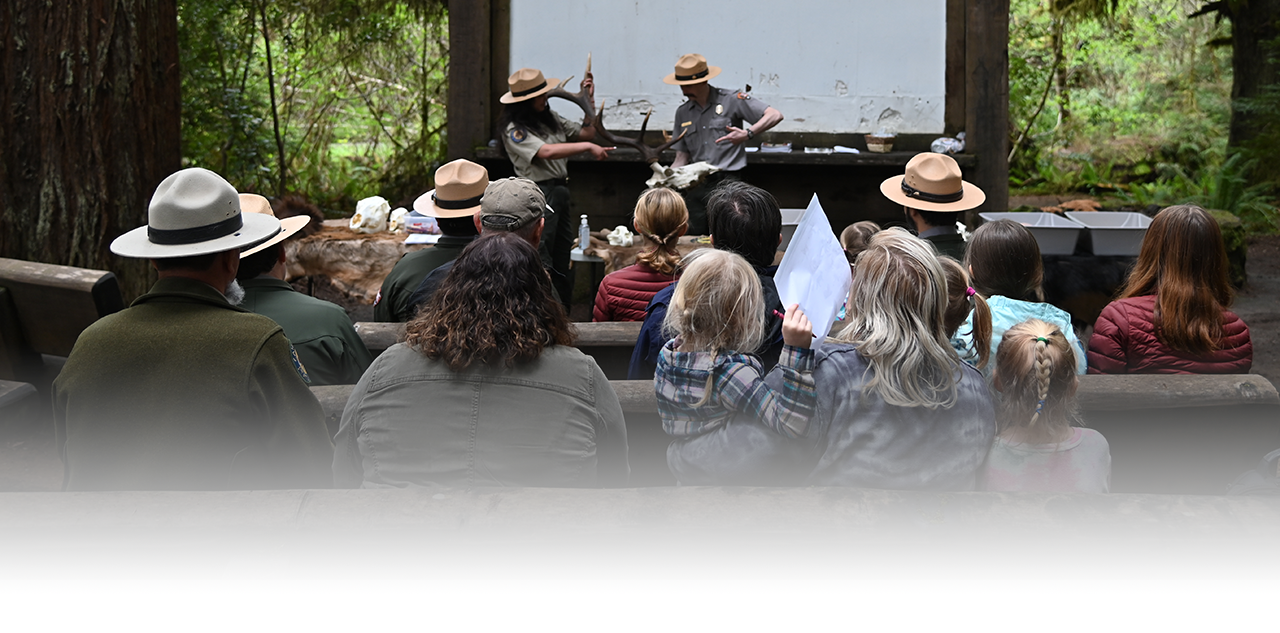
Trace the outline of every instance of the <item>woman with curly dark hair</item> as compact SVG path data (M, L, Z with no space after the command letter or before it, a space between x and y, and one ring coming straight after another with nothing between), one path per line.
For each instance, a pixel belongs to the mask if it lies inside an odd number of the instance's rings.
M535 249L518 236L505 232L484 236L467 246L435 294L406 329L406 342L392 347L377 358L352 391L335 440L334 477L338 487L396 487L438 485L493 486L570 486L625 485L629 474L626 429L617 396L595 361L573 347L574 333L560 304L552 298L550 280Z

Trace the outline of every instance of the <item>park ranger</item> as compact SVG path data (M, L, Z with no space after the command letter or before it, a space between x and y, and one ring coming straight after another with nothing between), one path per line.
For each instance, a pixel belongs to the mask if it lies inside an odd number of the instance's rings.
M305 227L311 219L308 215L281 219L282 232L264 243L242 252L240 266L236 277L246 293L241 306L250 311L270 318L283 328L305 369L312 385L355 384L372 362L373 357L355 330L345 310L336 304L297 292L285 281L287 264L283 241ZM240 194L242 212L275 216L266 198L255 194Z
M278 324L236 306L230 297L242 293L235 279L242 251L281 232L280 221L266 214L242 214L236 190L219 175L201 168L183 169L162 181L149 203L148 224L118 237L110 246L116 255L150 259L160 276L154 287L125 310L99 319L81 334L53 386L55 429L67 490L178 490L330 487L332 447L319 402L307 386L304 369Z
M678 152L672 167L679 167L695 162L707 162L721 170L709 176L699 185L684 193L689 211L689 234L705 235L707 231L706 200L712 188L725 179L740 179L738 174L746 165L745 143L773 127L783 120L783 115L776 109L755 99L746 91L733 91L710 86L709 80L719 75L722 68L708 65L705 57L698 54L685 54L677 61L674 72L663 78L665 84L680 86L688 101L677 108L673 136L685 135L672 146ZM744 121L751 124L749 129L744 129Z

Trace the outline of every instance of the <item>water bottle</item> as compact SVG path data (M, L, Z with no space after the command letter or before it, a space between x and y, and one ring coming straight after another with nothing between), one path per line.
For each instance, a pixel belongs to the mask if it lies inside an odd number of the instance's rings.
M584 250L589 247L590 231L588 223L588 216L584 213L581 217L581 221L579 229L579 249Z

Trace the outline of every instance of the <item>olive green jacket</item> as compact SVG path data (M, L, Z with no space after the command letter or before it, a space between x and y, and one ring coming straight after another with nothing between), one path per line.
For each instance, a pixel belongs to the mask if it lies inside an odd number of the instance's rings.
M932 243L939 255L949 256L960 262L964 262L967 248L967 244L961 235L957 233L952 233L948 234L936 235L921 238Z
M374 307L374 320L380 322L407 322L415 316L413 310L415 306L409 302L411 296L428 274L440 266L457 258L474 237L463 237L444 235L434 246L407 254L399 260L384 280Z
M372 355L356 332L345 310L335 304L297 292L287 282L267 276L241 281L246 296L240 307L271 319L281 326L297 353L313 386L343 384L355 384L373 360Z
M164 277L126 310L100 319L81 334L53 386L56 439L65 470L65 490L178 490L330 487L332 447L320 405L308 388L289 343L277 323L229 304L217 290L194 279Z

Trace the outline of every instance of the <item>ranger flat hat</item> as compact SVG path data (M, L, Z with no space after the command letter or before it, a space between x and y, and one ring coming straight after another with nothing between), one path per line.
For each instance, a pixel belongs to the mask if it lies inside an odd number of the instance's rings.
M418 214L440 218L455 218L471 216L480 208L482 198L489 183L487 168L465 159L458 159L439 167L435 173L436 188L421 195L413 202L413 208Z
M533 181L524 178L510 177L491 182L485 190L480 217L482 227L495 230L516 231L543 217L546 211L545 199L541 190Z
M311 220L310 216L302 215L280 219L281 231L264 242L241 252L241 258L247 257L285 240L305 227ZM273 208L265 197L255 194L239 193L242 212L248 214L263 214L275 217Z
M509 91L500 97L500 102L506 104L514 103L531 99L546 93L559 85L559 80L554 78L545 79L540 70L531 68L522 68L508 77Z
M689 85L708 81L721 73L721 68L708 65L705 56L698 54L685 54L677 61L674 72L664 77L663 82L670 85Z
M256 245L281 232L281 224L274 216L257 213L242 214L240 198L234 187L216 173L202 168L189 168L177 172L164 179L155 192L148 207L148 224L121 235L112 242L110 250L118 255L128 257L158 259L201 255L242 249Z
M891 177L880 185L881 193L891 200L904 206L921 211L944 212L955 212L964 211L978 207L985 201L985 193L973 184L963 181L960 169L956 161L949 155L927 152L916 155L906 164L904 176Z

